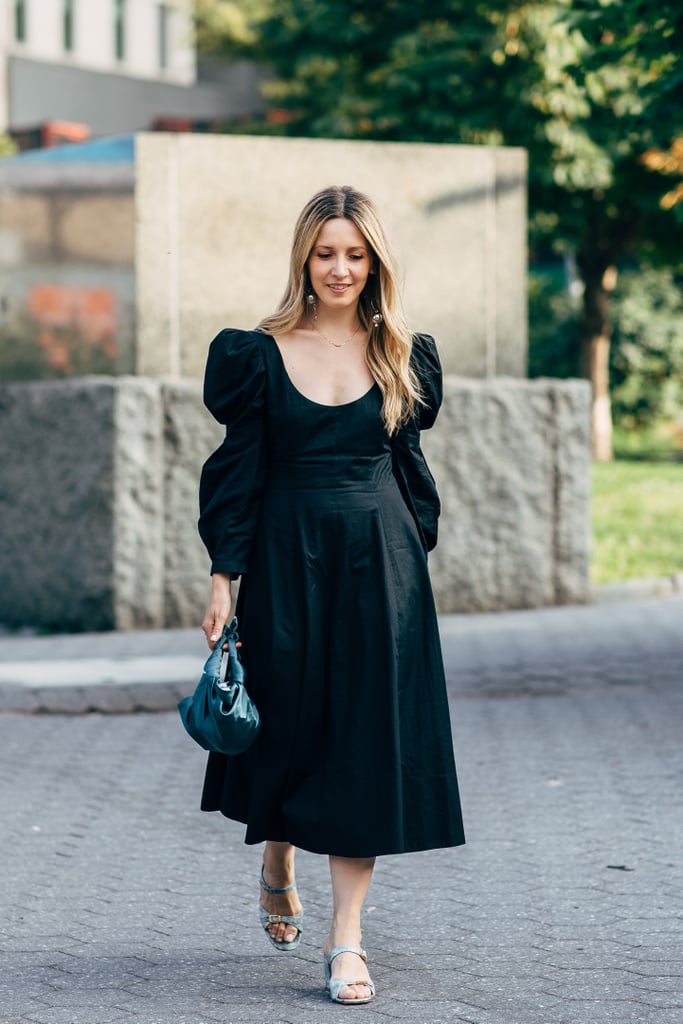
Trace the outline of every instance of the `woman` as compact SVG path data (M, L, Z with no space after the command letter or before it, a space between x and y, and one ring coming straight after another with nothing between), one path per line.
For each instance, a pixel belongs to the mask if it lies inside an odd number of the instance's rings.
M441 370L433 338L410 332L401 309L395 261L375 208L367 197L347 186L325 188L306 205L296 225L288 285L278 309L253 331L223 330L211 344L204 390L206 406L227 429L225 442L205 463L200 486L200 532L212 559L212 591L202 628L211 647L233 612L232 581L243 576L236 604L250 693L261 713L263 727L253 748L236 758L210 754L201 805L247 824L246 843L265 842L261 884L261 919L269 940L282 952L297 949L304 920L294 881L295 847L329 855L334 912L324 947L326 985L334 1002L369 1003L375 993L361 945L361 913L377 855L459 845L464 842L437 620L427 569L427 550L435 544L438 497L419 446L419 430L433 424L441 401Z

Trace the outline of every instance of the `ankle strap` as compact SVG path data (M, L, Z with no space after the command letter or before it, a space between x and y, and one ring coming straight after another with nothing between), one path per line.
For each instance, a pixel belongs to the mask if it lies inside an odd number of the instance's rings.
M342 953L347 952L353 953L359 956L363 961L367 961L367 952L360 947L348 945L339 945L341 946L334 947L327 956L327 960L330 965L335 958ZM363 984L367 984L364 981Z
M284 888L278 888L269 886L265 881L263 873L264 869L262 865L260 884L263 889L270 894L286 894L293 890L296 886L296 881L293 882L288 886Z

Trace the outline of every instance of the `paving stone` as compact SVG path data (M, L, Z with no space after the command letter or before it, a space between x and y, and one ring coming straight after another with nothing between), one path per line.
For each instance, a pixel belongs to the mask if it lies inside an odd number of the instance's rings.
M682 931L683 871L678 852L683 846L681 717L683 702L680 626L683 603L674 598L643 604L441 619L468 842L462 849L379 859L364 917L364 936L379 997L361 1012L365 1024L405 1021L418 1024L679 1024L683 1017ZM266 945L257 920L260 849L243 846L241 826L198 811L204 757L183 732L176 713L76 714L72 707L66 715L0 714L0 795L3 835L0 851L0 957L0 1024L323 1024L349 1018L347 1008L331 1005L323 990L320 948L331 906L325 859L301 852L296 870L307 915L305 937L297 954L282 956Z

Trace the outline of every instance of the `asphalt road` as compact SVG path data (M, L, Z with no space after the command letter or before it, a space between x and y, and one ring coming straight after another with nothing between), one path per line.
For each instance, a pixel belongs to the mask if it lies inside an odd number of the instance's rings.
M1 842L0 847L0 1022L47 1024L324 1024L354 1016L366 1022L509 1024L679 1024L683 1019L683 599L675 598L599 606L440 619L468 844L460 849L380 859L364 917L364 940L379 993L373 1005L353 1009L332 1005L325 996L320 951L330 905L325 858L300 853L297 874L307 917L305 937L296 955L281 955L268 945L257 924L259 849L243 846L241 826L197 810L204 757L183 732L175 712L71 715L6 711L0 715ZM54 707L66 698L74 712L85 710L97 692L102 706L125 708L131 676L87 687L88 673L82 664L78 685L69 686L68 669L52 689ZM37 644L29 639L4 641L4 665L31 661L39 647L50 677L50 656L94 661L107 645L67 639ZM168 707L182 682L139 678L155 707ZM144 638L109 639L111 660L145 658ZM175 657L197 657L196 635L175 634L163 646ZM6 692L34 695L39 687L17 673L4 676ZM28 707L49 707L45 689Z

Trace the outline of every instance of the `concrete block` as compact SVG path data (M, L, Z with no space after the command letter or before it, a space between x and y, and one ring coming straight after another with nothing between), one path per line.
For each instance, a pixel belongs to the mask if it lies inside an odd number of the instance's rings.
M202 376L206 341L225 325L250 328L276 306L284 289L293 227L302 206L316 191L332 183L353 185L375 198L394 242L404 271L406 307L410 321L417 330L428 330L440 338L446 371L469 376L492 376L501 372L520 377L526 375L525 152L490 147L254 137L145 133L136 136L136 265L138 304L137 373ZM272 167L277 167L277 187L273 188Z
M33 713L39 711L39 702L34 692L24 687L4 683L0 688L0 714L5 714L9 712L16 713Z
M135 270L137 297L136 373L143 376L180 375L180 361L175 290L179 287L178 269L177 219L173 207L177 199L177 188L173 189L172 172L175 168L175 150L170 136L159 134L158 138L142 135L136 137L135 213L136 219L135 246Z
M80 715L95 710L89 699L87 688L83 687L46 687L48 688L32 690L36 705L34 713L46 713L70 715Z
M549 454L545 440L550 421L550 409L545 391L525 382L500 381L482 382L450 377L445 380L445 400L436 426L423 437L424 450L439 487L442 503L439 543L429 560L439 611L484 610L551 603L550 516L552 507L549 489Z
M3 484L0 496L0 561L4 585L0 589L0 621L9 625L29 625L58 630L94 630L163 625L162 580L163 552L161 412L159 383L148 380L92 377L53 383L19 384L0 388L0 474Z
M160 381L126 376L117 380L113 430L111 441L114 453L113 526L113 576L114 620L117 628L162 627L164 623L163 579L164 575L164 473L163 414Z
M164 621L175 626L199 626L210 587L209 559L197 532L199 475L204 461L223 439L224 429L211 417L202 404L200 383L196 381L165 382L162 389L164 413L164 599Z
M34 625L56 630L107 629L115 627L114 538L114 432L117 383L112 379L89 378L55 383L17 384L0 388L0 564L3 570L0 591L0 621L9 625Z
M525 150L498 148L494 150L495 168L495 217L488 230L492 236L493 253L490 258L495 267L492 320L494 318L493 338L488 350L495 348L495 357L490 357L495 369L486 376L515 376L526 375L528 356L527 273L528 257L527 234L527 154ZM453 372L464 372L453 367Z
M591 475L591 387L586 381L549 379L538 382L547 388L552 407L554 430L552 465L553 469L554 533L553 541L554 557L554 589L555 603L559 604L588 602L591 598L589 569L591 531L589 519Z
M439 544L430 557L430 571L438 609L442 612L497 610L588 600L588 499L589 447L587 441L589 387L583 382L536 382L502 379L478 381L446 377L444 404L435 428L423 435L424 450L437 482L442 500Z

